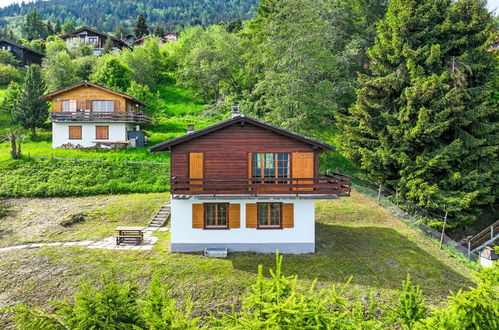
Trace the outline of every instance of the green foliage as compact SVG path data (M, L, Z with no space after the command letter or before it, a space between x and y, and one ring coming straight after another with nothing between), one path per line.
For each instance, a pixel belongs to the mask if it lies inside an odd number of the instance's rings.
M78 78L79 81L88 80L86 81L90 80L90 78L93 72L96 65L97 59L97 57L93 55L87 55L89 56L84 56L78 57L73 60L72 61L75 68L75 73Z
M370 73L359 77L360 88L357 92L357 102L350 110L349 116L343 117L341 127L344 133L344 147L354 161L359 163L372 180L395 187L403 197L432 211L448 212L454 227L472 221L484 206L495 201L497 193L499 141L496 134L498 113L496 104L491 104L492 80L497 74L497 58L485 50L489 45L492 26L492 20L482 1L474 0L453 1L447 0L418 2L402 0L390 1L386 17L378 24L378 35L374 45L369 51L370 63Z
M45 42L42 41L38 39L33 39L35 40L31 40L26 46L39 52L44 53L45 53Z
M18 103L21 97L22 91L21 85L15 82L11 82L8 86L3 98L0 104L4 111L5 110L12 118L16 108L17 110Z
M47 85L47 90L51 92L73 84L79 81L76 75L76 68L70 56L66 50L64 50L55 52L49 51L43 61L44 67L42 68L44 79Z
M162 102L159 97L159 92L155 93L151 92L150 88L147 86L141 85L132 80L130 87L129 87L125 93L143 102L149 106L145 110L146 113L153 115L157 115L161 109Z
M21 74L19 70L13 66L9 64L0 64L0 84L8 84L11 82L17 82L21 80Z
M147 328L152 330L171 329L177 329L181 330L186 329L198 329L197 324L199 320L196 318L191 319L190 310L192 303L187 302L188 307L186 311L184 312L177 310L175 301L171 296L171 292L168 288L168 286L161 281L156 273L154 273L147 292L141 305L142 307L142 316Z
M120 57L126 65L133 70L132 77L137 83L148 86L153 89L157 87L161 77L160 73L166 70L165 63L166 61L165 54L160 52L160 47L158 46L159 40L155 37L147 37L143 46L136 47L132 50L124 50L120 53Z
M26 129L31 129L32 134L35 135L35 128L43 126L48 117L48 103L39 98L46 92L46 84L43 82L41 68L36 65L31 65L27 70L26 78L22 90L19 101L15 110L12 114L14 121Z
M107 37L105 43L104 42L103 53L105 54L109 54L113 52L114 50L113 39L109 37Z
M134 33L135 37L139 39L149 34L148 26L146 22L146 18L141 14L137 16L137 18L136 23L134 29Z
M23 36L27 39L40 38L47 38L47 33L46 26L43 21L41 16L36 7L33 7L31 11L25 15L24 19L24 23L22 27Z
M95 72L91 75L91 80L95 82L103 85L109 88L124 92L130 87L131 83L131 75L133 74L133 70L128 67L121 59L115 56L109 55L107 56L101 57L97 64L97 68Z
M76 29L74 24L73 21L67 21L62 25L61 30L63 31L60 31L64 34L74 31Z
M16 58L10 51L6 50L0 50L0 64L6 65L17 66L19 65L20 61L16 59Z
M409 274L407 274L406 280L402 282L403 288L399 295L399 302L393 311L394 315L400 324L402 324L405 328L412 329L414 325L425 317L427 312L427 308L425 305L425 301L423 298L421 289L417 286L412 285Z

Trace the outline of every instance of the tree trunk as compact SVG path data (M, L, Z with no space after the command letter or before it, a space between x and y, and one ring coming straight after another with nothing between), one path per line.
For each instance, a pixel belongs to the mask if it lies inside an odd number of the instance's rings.
M31 132L33 137L37 136L36 135L36 127L31 127Z

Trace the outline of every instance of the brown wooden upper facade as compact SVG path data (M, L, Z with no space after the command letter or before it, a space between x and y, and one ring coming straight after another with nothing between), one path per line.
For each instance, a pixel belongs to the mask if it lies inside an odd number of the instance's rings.
M154 146L150 151L171 151L171 192L173 196L190 195L207 195L211 196L232 195L249 195L253 196L274 195L306 196L316 198L336 198L342 195L348 195L350 191L349 177L342 175L319 175L319 155L326 150L336 150L333 146L283 129L246 116L240 115L219 123Z
M91 82L85 81L61 89L43 96L41 98L52 103L52 110L51 117L53 122L82 121L112 121L138 123L146 124L150 123L150 117L146 115L142 111L147 105L140 101L130 96Z

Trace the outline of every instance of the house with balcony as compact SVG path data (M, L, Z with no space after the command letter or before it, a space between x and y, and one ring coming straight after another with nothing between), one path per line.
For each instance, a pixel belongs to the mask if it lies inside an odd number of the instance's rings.
M113 45L114 50L120 50L124 48L132 49L125 41L109 35L102 32L97 31L84 26L76 30L59 36L61 39L65 40L68 47L76 47L80 45L89 45L93 47L93 53L97 55L101 54L103 52L105 43L108 38L111 38Z
M313 253L315 249L315 199L336 199L350 194L350 177L336 173L328 175L319 173L319 155L325 151L335 151L334 146L240 114L236 108L232 118L196 131L191 125L187 134L159 144L150 148L152 152L170 151L171 161L171 252L191 252L214 248L227 249L231 251L250 251L266 253L274 253L277 249L282 253Z
M52 110L50 115L52 124L52 148L67 147L139 147L145 145L145 134L141 129L141 125L147 125L151 123L151 118L142 111L148 105L130 96L94 83L84 81L42 96L41 98L52 103Z

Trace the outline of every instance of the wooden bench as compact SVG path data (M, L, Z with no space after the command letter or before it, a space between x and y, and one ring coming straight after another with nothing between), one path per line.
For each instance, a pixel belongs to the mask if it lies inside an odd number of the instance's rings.
M120 226L115 229L118 233L116 237L116 245L118 245L125 242L135 242L136 245L140 244L143 240L143 232L145 228L143 227L130 227Z

